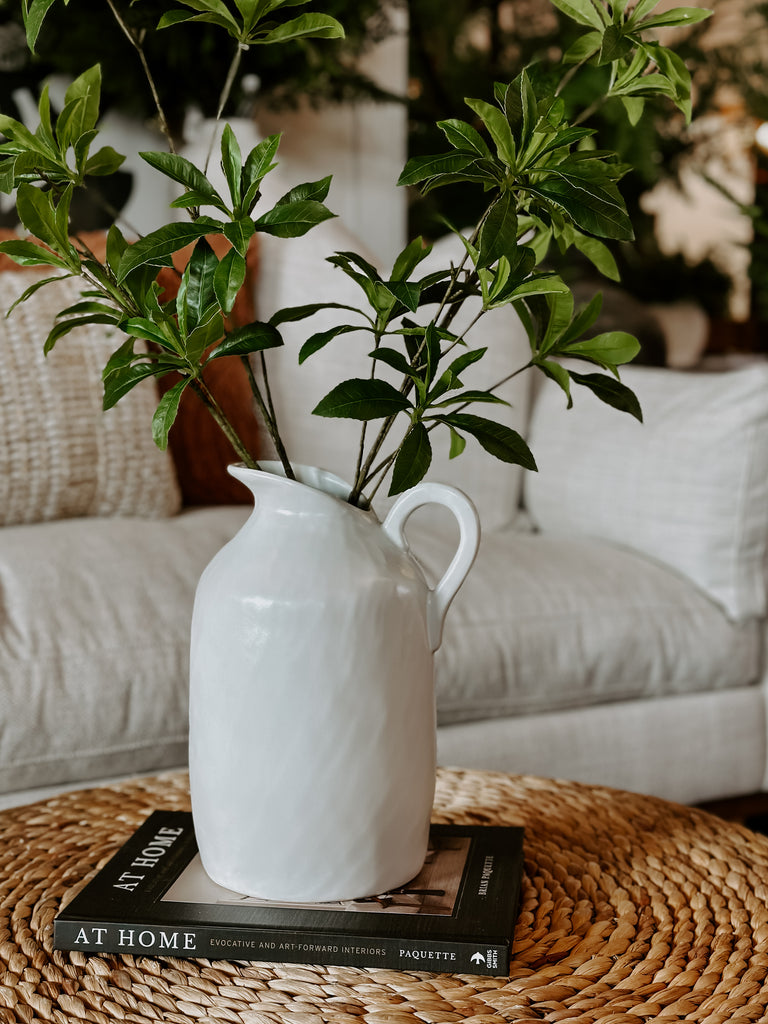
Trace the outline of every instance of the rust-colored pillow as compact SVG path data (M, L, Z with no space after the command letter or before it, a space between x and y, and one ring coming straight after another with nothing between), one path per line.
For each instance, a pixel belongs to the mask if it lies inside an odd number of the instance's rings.
M169 436L169 446L174 460L185 505L251 503L250 493L226 471L226 466L237 459L233 449L208 411L197 396L188 391L181 403L178 416ZM247 372L238 358L213 360L204 372L207 384L248 449L254 454L258 454L258 430ZM253 297L255 276L258 268L258 252L255 235L248 253L246 281L235 303L230 319L235 326L247 324L256 318ZM176 254L174 261L176 269L162 269L157 279L164 288L163 301L167 301L176 294L181 273L192 252L192 245ZM221 236L210 236L208 240L220 258L229 247L229 243ZM160 392L168 390L178 378L174 373L159 380Z

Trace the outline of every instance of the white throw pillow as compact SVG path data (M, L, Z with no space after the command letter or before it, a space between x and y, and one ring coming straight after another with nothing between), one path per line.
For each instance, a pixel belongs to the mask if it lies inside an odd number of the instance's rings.
M684 372L642 367L625 367L621 379L636 392L643 408L644 424L608 407L583 388L575 388L574 407L566 411L564 394L549 381L537 397L532 417L530 441L540 472L526 475L525 502L538 530L572 536L590 536L627 546L673 568L699 586L736 621L766 614L764 567L768 529L768 364L758 363L727 372Z

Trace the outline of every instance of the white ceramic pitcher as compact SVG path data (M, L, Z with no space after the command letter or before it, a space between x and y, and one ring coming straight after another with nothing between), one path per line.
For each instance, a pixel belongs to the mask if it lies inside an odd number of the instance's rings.
M420 870L426 853L435 777L435 722L432 655L440 644L444 614L475 559L480 527L474 506L461 492L441 484L423 483L399 497L384 521L343 501L350 488L331 473L296 466L297 481L287 480L276 465L267 472L235 466L229 470L254 492L254 510L243 528L214 558L201 577L196 595L191 636L190 778L195 828L204 868L214 881L239 893L286 901L322 901L357 898L382 893L406 883ZM461 533L454 560L433 590L408 549L403 527L415 508L431 503L446 505L457 519Z

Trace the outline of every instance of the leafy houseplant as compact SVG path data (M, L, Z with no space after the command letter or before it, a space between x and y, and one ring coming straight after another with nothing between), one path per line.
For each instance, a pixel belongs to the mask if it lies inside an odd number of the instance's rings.
M449 430L452 456L460 455L470 435L497 458L535 469L534 458L519 434L470 408L497 404L496 387L481 391L464 388L460 374L486 352L451 327L465 299L480 295L483 307L474 322L495 308L513 305L527 329L532 353L526 367L510 367L510 376L534 366L561 385L570 405L572 385L586 387L607 403L641 418L636 396L619 381L618 367L636 356L638 343L625 332L589 335L600 309L599 296L578 312L568 287L557 274L542 269L549 248L577 249L610 278L617 272L603 239L632 239L632 227L617 185L625 169L613 154L596 148L588 117L605 99L619 97L631 121L639 117L647 97L662 95L690 113L690 79L682 60L651 37L656 28L698 22L710 12L684 7L653 15L657 0L552 0L581 30L554 78L552 69L535 64L507 84L497 84L492 99L467 99L471 120L450 119L438 124L449 146L445 153L409 160L399 183L428 191L450 184L483 191L486 208L472 231L461 237L465 253L462 262L419 277L418 267L430 249L417 238L402 251L386 277L352 251L334 254L329 260L361 287L360 309L328 302L283 309L268 319L229 330L226 320L245 281L246 253L255 232L295 238L332 215L325 203L331 178L295 185L270 210L259 211L260 184L274 166L280 136L271 136L243 155L229 126L222 129L220 158L228 189L222 195L207 178L208 165L198 168L177 153L168 130L169 152L142 153L144 160L183 188L172 206L187 210L189 220L161 225L144 237L128 241L116 224L111 227L103 262L68 229L72 191L118 170L123 158L109 147L96 148L102 70L97 63L71 82L63 108L54 119L46 86L39 97L40 124L33 130L9 116L0 115L0 190L15 193L18 218L33 238L3 242L0 249L22 266L48 266L54 273L28 287L20 302L62 273L83 278L82 301L61 311L45 343L46 352L78 324L95 323L117 327L127 337L104 367L104 408L110 408L140 382L176 371L181 378L160 400L151 426L156 443L164 449L181 401L192 391L206 404L245 466L257 467L255 453L247 451L206 384L206 368L213 359L239 358L246 366L256 404L289 479L293 474L269 388L268 351L282 344L280 325L309 318L321 309L339 308L341 323L334 329L309 335L298 355L300 362L347 332L363 330L370 335L371 376L342 381L317 404L316 415L355 419L362 423L348 501L365 506L386 477L393 495L421 481L430 466L432 430ZM217 108L221 115L244 50L304 38L336 38L344 33L339 23L326 13L293 13L309 0L179 0L180 6L161 16L157 31L197 20L217 27L230 38L234 53ZM144 33L130 28L115 0L107 2L144 68L162 128L167 128L163 105L144 51ZM594 65L608 69L607 85L569 119L565 98ZM174 300L162 301L157 272L190 242L194 247ZM54 0L22 0L27 39L31 51ZM224 235L232 247L219 259L205 236ZM562 364L562 357L595 365L603 372L583 372ZM400 375L399 387L378 374L382 365ZM200 207L214 207L216 216L202 216Z
M220 153L225 185L219 191L202 168L171 151L142 154L148 164L183 187L173 205L191 215L130 242L112 225L103 262L69 228L72 190L119 167L121 157L96 142L101 75L97 64L75 79L55 120L44 88L35 132L10 117L0 118L0 188L17 190L18 217L34 239L4 242L2 250L22 264L50 266L57 274L36 280L18 301L26 300L55 275L79 275L87 281L80 301L60 312L45 344L47 350L80 324L106 324L127 336L104 367L104 405L110 408L140 382L174 372L180 377L159 401L152 424L155 441L164 448L181 402L192 391L208 406L242 461L233 473L257 494L255 512L206 567L197 586L190 640L190 791L202 865L214 881L237 892L293 901L347 899L391 890L416 875L426 853L435 778L433 655L440 645L445 612L475 558L479 539L478 515L468 498L452 488L422 481L431 463L431 431L448 430L453 455L461 455L468 435L498 458L533 468L533 457L521 437L502 423L468 410L498 404L497 387L474 391L461 382L466 370L486 354L454 326L466 300L479 307L474 323L501 306L515 307L531 340L527 367L538 367L571 397L571 386L585 386L611 405L640 417L637 399L618 379L618 367L637 354L637 341L621 331L590 337L600 299L578 311L566 283L543 264L549 246L576 247L610 275L614 269L601 237L630 239L633 231L617 186L623 169L613 155L596 149L586 120L593 102L574 120L566 118L565 92L592 61L610 68L609 94L620 96L633 117L648 94L660 91L686 109L689 83L684 67L643 34L656 26L704 17L690 8L653 17L654 0L604 5L596 0L555 0L583 29L556 87L548 90L536 66L496 89L492 101L469 99L473 119L441 122L448 152L408 162L400 183L430 189L454 182L483 191L487 207L464 243L460 262L424 273L427 249L418 238L400 253L386 276L355 252L337 252L329 261L361 288L362 308L328 301L281 309L268 319L230 328L228 318L246 276L246 255L256 232L295 238L333 215L325 205L331 179L298 184L261 213L261 184L274 165L280 137L269 136L244 155L229 125L222 129ZM308 320L323 309L339 313L335 326L308 334L297 356L302 363L354 330L370 336L370 374L339 381L317 405L316 414L362 422L350 484L314 468L293 466L283 444L269 381L269 352L282 344L281 325ZM160 30L198 18L230 35L235 49L217 109L223 110L244 47L279 44L291 38L338 36L342 29L330 15L294 12L305 0L184 0L160 19ZM262 472L224 415L206 380L209 365L226 357L242 359L260 415L274 442L284 473ZM433 589L409 553L404 524L417 506L445 504L460 527L456 554ZM107 1L146 69L161 125L167 120L142 43L113 0ZM174 299L165 299L156 277L188 245L192 250ZM397 498L381 525L365 508L385 479ZM54 0L26 0L24 8L30 46ZM222 235L231 247L219 257L208 239ZM570 358L596 366L603 372L572 370Z

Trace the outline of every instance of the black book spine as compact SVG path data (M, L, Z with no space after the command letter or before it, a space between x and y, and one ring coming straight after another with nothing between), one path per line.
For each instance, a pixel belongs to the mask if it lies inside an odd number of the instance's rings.
M120 953L140 955L260 961L274 963L298 963L412 971L416 970L496 976L507 976L509 971L510 943L461 940L438 941L384 937L370 938L326 932L276 931L272 929L251 928L244 930L235 927L210 925L168 926L70 920L56 920L54 924L54 948L96 953Z

